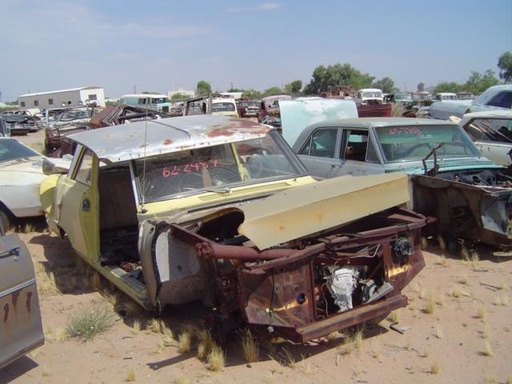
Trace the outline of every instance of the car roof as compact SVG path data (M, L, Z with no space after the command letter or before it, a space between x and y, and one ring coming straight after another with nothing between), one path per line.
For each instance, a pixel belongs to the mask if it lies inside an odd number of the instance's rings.
M512 119L512 109L491 109L493 110L488 110L468 113L464 114L462 120L466 121L470 119L480 118L501 119Z
M205 147L214 145L248 140L265 136L268 132L274 128L245 119L235 119L224 116L212 115L190 115L192 116L174 117L135 122L85 131L67 136L71 140L85 146L95 153L99 158L112 163L179 151L187 149Z
M446 120L427 119L419 118L393 117L369 117L367 118L351 118L327 120L322 121L311 124L302 131L293 145L294 151L297 151L304 143L313 131L321 127L336 127L369 129L373 127L386 127L405 126L410 127L416 125L428 126L451 125L457 126L457 124Z

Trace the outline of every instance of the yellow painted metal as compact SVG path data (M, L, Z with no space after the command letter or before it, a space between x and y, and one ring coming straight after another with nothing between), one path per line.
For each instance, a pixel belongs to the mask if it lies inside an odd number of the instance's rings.
M263 200L246 204L242 209L245 215L245 219L238 231L247 237L261 250L298 238L342 225L386 209L406 203L411 199L408 188L408 175L400 173L390 173L370 176L343 176L325 180L310 184L301 186L277 193Z

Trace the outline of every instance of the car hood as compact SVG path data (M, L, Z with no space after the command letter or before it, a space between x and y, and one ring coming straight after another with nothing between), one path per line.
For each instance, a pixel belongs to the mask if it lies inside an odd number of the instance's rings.
M16 160L0 163L0 185L28 185L36 183L37 184L41 182L46 177L42 171L43 157L39 158L29 158Z
M486 158L482 157L483 158L465 158L443 159L439 159L437 162L439 166L439 172L447 171L466 170L475 169L473 170L490 169L499 169L504 167L494 163ZM414 161L416 162L391 163L394 164L390 167L394 171L404 172L408 174L424 174L425 170L421 161ZM434 166L434 160L427 160L426 163L428 169L432 169Z
M282 191L261 200L252 202L241 207L245 218L239 229L239 233L246 236L261 250L306 236L328 230L392 207L407 203L410 198L408 188L408 176L400 173L356 177L348 175L320 181Z

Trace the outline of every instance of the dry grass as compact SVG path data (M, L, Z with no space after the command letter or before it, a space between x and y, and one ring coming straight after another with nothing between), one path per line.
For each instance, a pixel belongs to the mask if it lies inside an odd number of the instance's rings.
M207 356L207 365L209 370L217 372L221 371L225 366L226 362L226 357L223 350L218 345L214 344L211 349Z
M244 356L246 362L250 363L259 361L259 346L257 342L250 331L251 330L246 330L242 338L242 344Z
M215 344L211 335L207 330L204 329L199 331L198 338L199 336L199 341L197 349L197 357L201 360L205 360L212 349L214 345Z
M139 334L141 329L141 325L140 321L136 319L136 320L133 321L132 328L131 327L133 335L137 335Z
M434 296L434 294L430 292L426 306L423 311L428 314L435 314L436 310L436 304Z
M486 308L483 307L479 307L477 310L476 316L474 316L478 319L482 319L483 320L487 318L487 312Z
M438 324L437 323L436 328L435 337L439 339L443 339L444 334L442 329L440 325Z
M189 329L184 329L180 334L178 338L179 344L179 349L181 353L188 353L191 351L192 347L192 337L191 333Z
M188 384L189 382L187 378L182 376L175 378L173 382L173 384Z
M469 278L467 274L465 274L459 279L459 283L463 285L469 285Z
M65 328L63 327L59 327L54 330L51 326L47 327L44 333L45 333L45 341L51 343L64 341L67 337L67 332Z
M431 365L430 370L430 374L436 375L440 373L440 363L438 361L434 361Z
M483 355L489 357L493 357L494 355L494 351L493 353L492 347L489 341L489 340L486 339L484 343L484 348Z
M136 374L134 370L132 369L130 369L127 373L126 377L124 381L127 382L132 382L136 381Z
M506 291L498 291L495 296L494 305L499 306L509 306L509 301L508 292Z

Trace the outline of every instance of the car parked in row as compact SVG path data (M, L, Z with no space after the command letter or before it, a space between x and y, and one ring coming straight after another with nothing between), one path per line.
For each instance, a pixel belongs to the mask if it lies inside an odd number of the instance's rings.
M411 175L413 195L413 210L437 218L435 231L453 239L467 239L500 247L512 247L512 176L510 170L491 161L482 154L462 128L453 122L430 119L398 118L369 118L330 120L326 118L309 125L289 127L283 124L283 134L286 138L289 131L302 131L297 139L289 141L311 174L319 178L331 178L346 174L356 176L395 172L403 172ZM283 121L289 121L283 116Z
M445 120L449 119L452 116L456 116L460 118L465 114L471 112L475 112L493 109L512 109L512 84L503 84L490 87L485 91L473 100L469 99L459 100L455 101L435 102L429 107L429 114L431 118Z
M401 291L424 266L421 244L421 228L427 224L427 218L401 207L410 199L406 175L377 175L364 178L343 177L319 182L313 179L276 129L248 120L206 114L151 120L87 131L68 136L76 148L68 173L55 173L41 184L41 197L51 231L67 237L76 253L107 279L148 311L172 310L175 305L199 300L216 311L210 328L220 330L220 340L227 324L242 324L299 342L305 342L338 330L380 317L408 303ZM47 159L46 170L51 173L52 159Z
M461 119L452 116L450 120L456 122L467 132L481 152L488 158L498 164L506 166L512 165L512 110L491 110L465 114Z
M41 216L44 214L39 197L39 187L45 176L42 168L44 156L38 152L14 138L10 137L0 137L0 218L9 225L18 219L32 217Z

